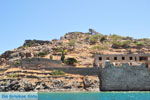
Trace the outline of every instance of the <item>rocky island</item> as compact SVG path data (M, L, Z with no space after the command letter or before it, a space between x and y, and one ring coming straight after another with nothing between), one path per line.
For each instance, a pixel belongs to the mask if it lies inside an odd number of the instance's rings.
M0 92L21 91L21 92L34 91L46 91L50 92L59 91L71 91L75 92L80 91L100 91L100 81L98 77L99 69L93 67L94 63L94 54L120 54L143 53L150 53L150 38L138 39L134 39L131 37L127 37L116 35L117 34L104 35L92 29L89 29L89 32L71 32L67 33L59 39L54 39L50 41L36 40L25 40L24 44L16 49L7 51L0 55Z

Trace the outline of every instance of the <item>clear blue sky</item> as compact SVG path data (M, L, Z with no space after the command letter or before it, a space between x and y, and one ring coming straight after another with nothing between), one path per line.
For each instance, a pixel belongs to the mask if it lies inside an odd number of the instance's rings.
M49 40L63 36L67 32L78 31L87 32L90 27L104 34L108 34L113 33L126 36L131 36L137 38L150 37L150 0L0 0L0 53L10 49L16 48L21 45L22 45L25 39L36 39Z

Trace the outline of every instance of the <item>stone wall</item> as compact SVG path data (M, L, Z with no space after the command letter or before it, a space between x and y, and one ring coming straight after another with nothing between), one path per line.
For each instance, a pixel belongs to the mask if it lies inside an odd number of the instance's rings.
M103 91L150 91L150 72L148 68L147 69L145 65L137 66L130 66L127 64L120 67L118 67L111 65L108 61L103 69L102 67L100 70L99 79L100 77L100 90Z
M51 42L49 41L37 40L25 40L24 46L28 45L32 46L30 45L39 45L37 44L41 45L48 44Z
M52 67L48 67L44 69L51 70L61 70L67 73L80 75L84 75L87 76L85 75L93 76L97 76L98 75L100 70L98 69L100 68L83 68L69 67L66 66L62 67L56 67L58 68L54 67L56 68Z
M57 60L52 60L44 58L25 58L27 59L23 59L20 61L20 65L23 67L30 68L39 68L52 67L62 67L62 65L61 61Z

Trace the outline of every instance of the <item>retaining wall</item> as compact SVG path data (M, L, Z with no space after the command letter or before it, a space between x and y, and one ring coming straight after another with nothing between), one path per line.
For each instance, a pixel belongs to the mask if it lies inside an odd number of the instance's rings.
M144 65L136 66L130 66L127 64L120 67L118 67L114 66L109 63L107 63L104 68L102 68L101 67L99 76L100 80L100 90L103 91L150 91L150 72L148 68Z
M38 67L36 68L40 67L38 68L51 67L62 67L62 65L61 61L56 60L52 60L44 58L25 58L27 59L22 59L20 63L22 67L33 68Z

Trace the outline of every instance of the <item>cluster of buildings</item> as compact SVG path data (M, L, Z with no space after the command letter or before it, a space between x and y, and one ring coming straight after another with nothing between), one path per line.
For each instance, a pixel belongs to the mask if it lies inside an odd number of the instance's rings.
M104 55L102 54L98 54L96 55L95 56L94 63L94 67L102 67L106 66L104 65L106 61L108 61L114 65L117 66L121 66L123 64L129 64L131 66L137 66L143 64L147 65L145 66L149 68L150 68L150 54L108 54Z

